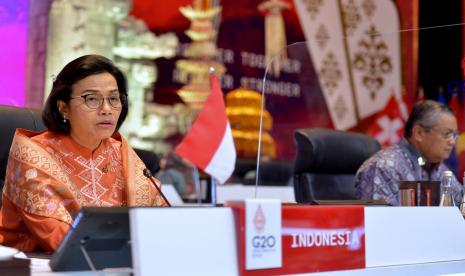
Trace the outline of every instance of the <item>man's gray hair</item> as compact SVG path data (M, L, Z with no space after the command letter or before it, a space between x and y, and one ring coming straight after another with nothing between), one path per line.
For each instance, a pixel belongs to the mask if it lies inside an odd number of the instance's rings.
M454 116L453 110L448 106L442 103L436 101L430 100L426 100L416 104L413 108L405 125L404 132L404 137L409 138L412 136L412 130L414 125L419 125L426 129L431 129L437 124L440 113L445 113L450 114Z

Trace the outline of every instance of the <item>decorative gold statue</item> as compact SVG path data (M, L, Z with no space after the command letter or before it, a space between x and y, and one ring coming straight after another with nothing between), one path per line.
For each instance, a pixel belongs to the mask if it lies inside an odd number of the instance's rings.
M214 28L212 23L215 17L221 10L221 6L212 7L211 2L207 0L195 0L194 7L186 6L180 8L180 12L191 21L191 26L186 32L187 36L193 41L186 50L184 54L187 59L179 60L176 64L179 71L179 79L189 84L182 87L178 92L181 98L194 110L199 110L203 105L203 103L210 91L209 76L209 68L213 67L216 73L220 76L225 72L224 64L214 61L217 54L217 48L215 42L217 32Z
M260 122L260 117L262 116L261 156L273 159L276 157L276 148L275 141L269 133L272 130L273 120L269 112L266 110L261 111L262 96L259 92L242 88L230 91L226 96L226 111L231 126L238 157L256 159L258 151Z
M282 63L287 59L287 54L284 48L287 46L284 20L282 14L282 10L291 8L290 4L285 1L279 0L267 0L259 3L258 9L266 13L265 18L265 53L267 65L270 65L270 70L274 76L279 77Z

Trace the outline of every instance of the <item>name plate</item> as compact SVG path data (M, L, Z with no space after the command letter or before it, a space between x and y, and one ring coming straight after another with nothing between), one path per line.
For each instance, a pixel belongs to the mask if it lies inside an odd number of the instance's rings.
M281 203L279 200L265 199L249 199L245 201L245 250L246 252L245 261L246 270L282 267L281 222Z
M250 220L246 214L246 202L227 202L227 206L233 207L239 243L239 270L241 275L275 275L354 269L365 268L365 241L364 206L308 206L286 205L281 208L282 223L281 230L282 258L282 266L276 268L250 269L246 262L246 242L251 242L246 237L246 218ZM270 246L266 238L258 246L263 247Z

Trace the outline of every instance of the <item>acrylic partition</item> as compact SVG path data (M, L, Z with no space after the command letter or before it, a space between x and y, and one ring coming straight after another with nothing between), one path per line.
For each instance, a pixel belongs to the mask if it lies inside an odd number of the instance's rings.
M303 27L308 40L291 44L268 58L261 91L263 98L259 120L258 148L255 179L256 189L254 196L260 198L262 189L272 185L294 188L296 202L311 203L315 200L334 200L357 199L354 176L360 165L377 150L397 143L403 138L405 122L413 105L425 99L437 100L449 105L456 114L460 135L447 163L457 176L463 175L465 164L465 136L461 133L465 128L463 105L465 62L463 58L463 24L430 26L418 29L402 30L397 20L381 16L372 20L364 19L356 22L340 24L345 28L314 22ZM447 129L438 129L429 135L442 135ZM385 16L390 16L390 11L385 11ZM448 151L451 146L446 146L443 150Z

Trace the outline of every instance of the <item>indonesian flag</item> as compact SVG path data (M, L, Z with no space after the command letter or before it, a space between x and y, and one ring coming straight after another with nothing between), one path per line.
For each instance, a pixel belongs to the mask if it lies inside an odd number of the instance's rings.
M399 142L403 136L404 121L402 117L402 112L400 108L400 105L396 97L392 95L383 110L379 112L374 123L370 129L368 130L368 134L378 140L380 144L384 147L389 146L395 144Z
M223 96L218 79L214 73L210 73L211 92L205 102L203 107L188 133L176 148L176 154L188 160L213 177L217 179L220 183L224 183L231 175L234 169L236 160L236 152L229 122L227 118Z

